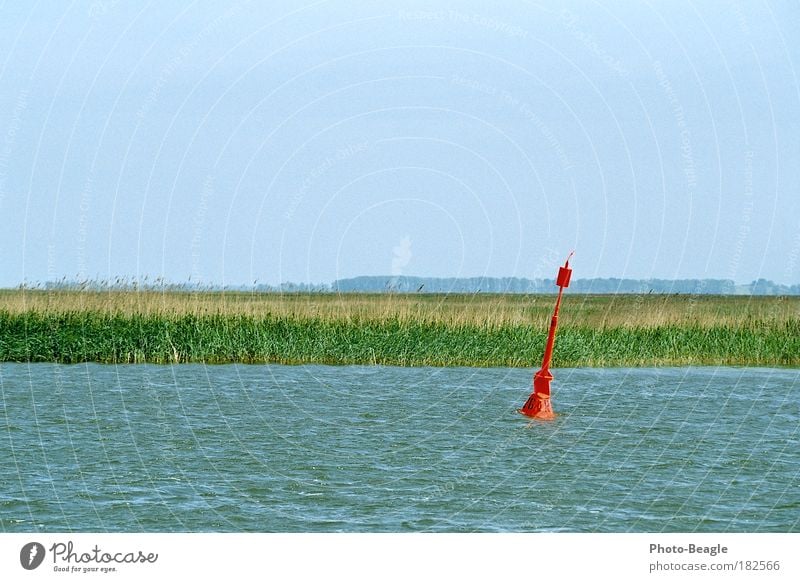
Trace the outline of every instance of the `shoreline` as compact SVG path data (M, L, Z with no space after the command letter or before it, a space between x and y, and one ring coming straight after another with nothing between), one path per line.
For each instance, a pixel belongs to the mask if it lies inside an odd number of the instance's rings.
M148 363L381 365L398 366L539 368L554 300L553 295L454 295L294 294L246 293L242 294L105 291L5 291L0 294L0 361L78 363ZM552 368L589 367L601 368L711 366L800 367L800 297L758 297L626 295L606 296L571 294L563 298Z
M319 319L292 319L270 316L261 317L212 315L206 316L183 315L174 317L102 314L93 312L50 314L31 312L15 314L0 311L0 361L73 363L90 362L123 364L138 363L170 364L199 363L370 365L452 367L536 367L541 361L546 331L530 326L485 327L395 320L379 321L327 321ZM564 325L558 332L552 367L648 367L721 366L800 367L800 322L773 322L753 321L737 326L681 326L584 328Z

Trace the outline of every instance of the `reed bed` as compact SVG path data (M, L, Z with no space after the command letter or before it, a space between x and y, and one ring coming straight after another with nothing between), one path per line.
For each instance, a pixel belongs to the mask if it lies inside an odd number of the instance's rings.
M90 291L1 291L0 296L0 361L137 363L146 362L382 364L412 366L534 366L539 364L555 296L493 295L448 295L272 294L222 292ZM800 365L800 297L632 296L564 295L553 365L557 367L587 366Z

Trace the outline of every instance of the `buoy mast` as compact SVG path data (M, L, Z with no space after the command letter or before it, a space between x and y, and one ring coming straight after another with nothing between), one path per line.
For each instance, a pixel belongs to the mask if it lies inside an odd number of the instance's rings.
M559 290L554 312L552 316L543 358L542 367L533 376L533 391L519 412L527 416L543 420L553 420L556 415L552 409L550 394L550 383L553 377L549 370L554 344L558 321L558 314L562 297L563 289L569 286L572 271L569 267L569 259L573 256L574 250L568 256L563 267L560 267L556 281Z

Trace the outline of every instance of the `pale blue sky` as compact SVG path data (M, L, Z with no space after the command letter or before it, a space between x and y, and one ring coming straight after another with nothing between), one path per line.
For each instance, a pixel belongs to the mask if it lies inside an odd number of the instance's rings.
M4 2L0 7L0 242L3 255L0 286L57 279L139 277L233 285L287 281L326 282L355 275L490 276L550 277L569 250L575 248L575 277L772 279L783 284L800 282L800 5L796 1L546 2L313 2L97 2Z

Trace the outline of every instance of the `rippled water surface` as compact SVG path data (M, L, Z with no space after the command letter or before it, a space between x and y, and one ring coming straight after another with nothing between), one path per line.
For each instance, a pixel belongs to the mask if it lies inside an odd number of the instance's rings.
M800 371L742 368L555 370L554 407L561 414L554 423L531 422L514 411L529 395L531 370L300 366L204 366L0 364L0 531L792 531L800 531Z

